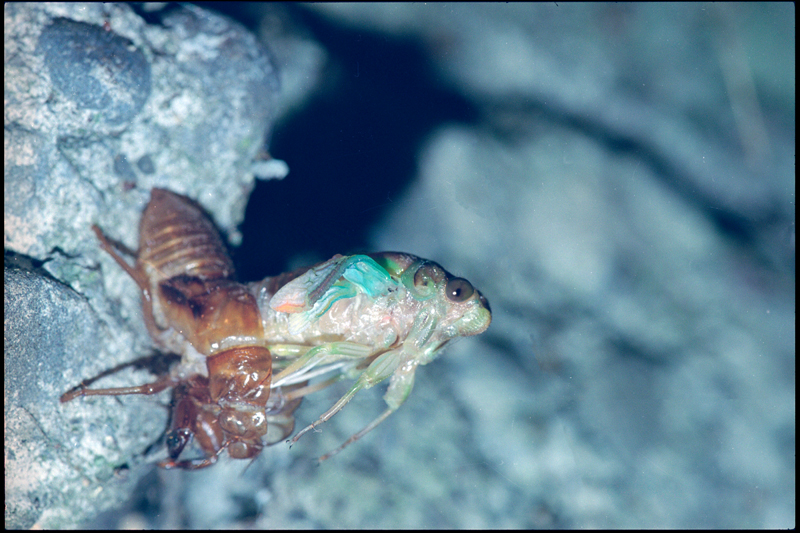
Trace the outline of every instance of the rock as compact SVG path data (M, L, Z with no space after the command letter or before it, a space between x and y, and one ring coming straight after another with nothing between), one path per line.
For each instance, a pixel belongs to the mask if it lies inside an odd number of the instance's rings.
M99 373L152 354L152 347L142 321L139 290L131 280L99 247L90 225L97 224L113 238L135 249L138 241L138 221L152 187L159 186L190 196L203 204L233 243L240 238L237 231L254 179L254 164L265 146L279 86L277 73L267 52L240 24L195 6L181 6L149 14L147 20L123 4L5 4L5 123L4 242L7 259L5 275L5 366L6 528L71 528L128 499L137 481L153 467L148 452L166 428L169 396L81 399L62 405L58 400L62 393ZM136 385L154 380L152 372L123 370L100 381L100 386ZM283 177L286 166L261 164L259 177Z

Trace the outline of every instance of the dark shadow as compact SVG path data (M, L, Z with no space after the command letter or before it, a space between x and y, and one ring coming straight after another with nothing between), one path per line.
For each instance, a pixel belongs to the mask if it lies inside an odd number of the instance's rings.
M299 6L290 5L288 11L303 26L308 28L329 54L321 88L303 109L276 127L269 151L276 158L285 160L290 168L290 175L282 181L259 182L250 198L242 230L243 244L234 256L241 280L258 279L285 271L290 258L297 257L324 260L337 253L343 254L366 249L369 231L409 184L417 172L416 153L430 131L446 121L473 122L478 114L463 97L442 87L435 79L421 43L415 40L390 38L380 34L342 28Z

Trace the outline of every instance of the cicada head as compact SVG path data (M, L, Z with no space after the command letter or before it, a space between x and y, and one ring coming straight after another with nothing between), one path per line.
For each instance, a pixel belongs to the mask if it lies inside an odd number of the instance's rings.
M409 299L418 305L408 306L416 311L415 322L408 340L413 342L418 350L425 355L420 357L420 362L424 363L434 358L437 352L452 339L479 334L487 329L491 321L491 312L488 300L465 279L454 276L435 262L404 253L387 252L369 255L406 289Z

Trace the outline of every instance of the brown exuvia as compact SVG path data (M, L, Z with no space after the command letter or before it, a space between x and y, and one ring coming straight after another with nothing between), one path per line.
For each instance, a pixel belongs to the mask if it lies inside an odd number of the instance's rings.
M62 396L61 401L66 402L79 396L100 395L153 394L175 386L171 427L167 435L168 459L160 464L165 467L200 468L212 464L223 449L233 458L250 458L256 456L264 446L286 438L295 426L292 413L302 400L283 397L271 402L272 357L265 344L259 309L255 298L244 285L233 280L234 269L225 247L212 223L199 207L187 198L162 189L153 189L151 199L141 218L139 247L134 267L130 266L97 226L93 228L103 248L134 280L141 290L144 320L151 335L160 348L184 356L179 369L153 383L133 387L91 390L81 387ZM207 456L202 459L178 460L181 453L193 437Z

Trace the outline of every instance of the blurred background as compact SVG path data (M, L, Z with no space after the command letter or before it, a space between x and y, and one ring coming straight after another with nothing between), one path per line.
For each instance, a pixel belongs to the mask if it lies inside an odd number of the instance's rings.
M457 343L417 374L415 389L401 409L370 434L318 468L313 458L334 448L383 410L383 386L359 394L339 415L290 449L274 445L250 468L231 461L200 472L151 472L126 507L98 518L97 526L234 528L791 528L795 526L795 13L794 4L268 4L203 3L250 28L269 49L281 75L281 110L267 150L290 167L286 179L259 183L250 198L235 261L244 280L255 280L344 252L398 250L431 259L472 282L491 302L494 322L486 333ZM313 421L348 388L343 383L307 399L298 412L299 428Z
M309 59L296 63L318 65L310 96L277 124L269 151L292 169L286 180L261 183L251 197L237 258L252 279L354 250L400 250L436 260L480 289L492 304L494 322L486 334L460 342L419 373L415 389L404 407L375 432L308 476L286 476L252 524L281 526L494 528L795 527L795 13L793 4L494 4L317 4L276 9L242 5L254 27L278 58L286 99L302 83L280 59L283 31L307 42ZM340 426L324 428L290 450L294 461L335 446L381 409L378 392L336 416ZM293 509L298 520L270 522L275 504ZM299 418L309 421L338 395L332 392L319 408L304 404ZM265 236L258 227L282 228Z

